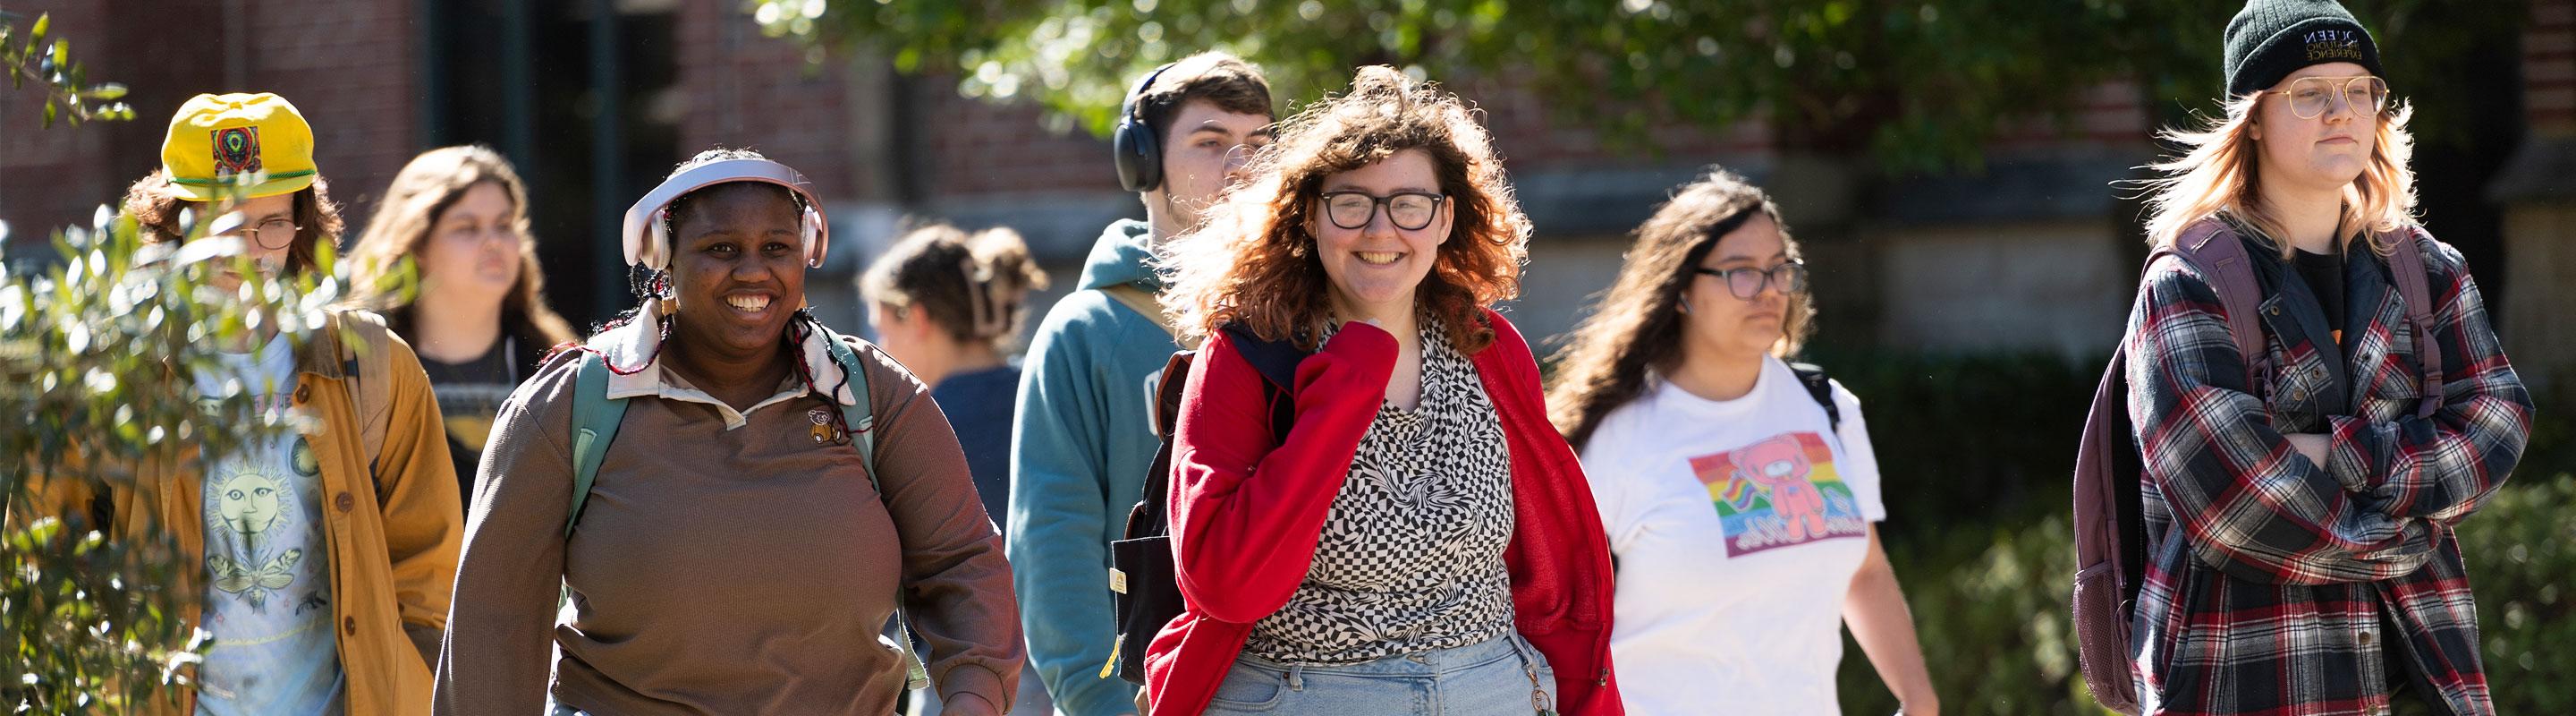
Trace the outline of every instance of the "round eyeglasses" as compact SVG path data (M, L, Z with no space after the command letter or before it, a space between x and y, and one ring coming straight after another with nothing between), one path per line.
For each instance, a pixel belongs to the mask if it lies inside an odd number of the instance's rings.
M2332 103L2339 98L2348 111L2359 113L2365 108L2373 115L2385 110L2390 94L2385 81L2378 77L2365 75L2339 78L2325 77L2306 77L2293 81L2286 90L2267 91L2266 94L2284 94L2291 98L2293 112L2299 119L2312 119L2326 113Z
M1326 215L1333 225L1345 229L1361 229L1367 227L1382 205L1389 220L1396 228L1409 231L1423 229L1432 223L1445 196L1438 194L1418 192L1402 192L1382 197L1356 191L1335 191L1321 195Z
M1719 277L1724 281L1732 295L1740 299L1751 299L1757 296L1767 287L1777 287L1782 293L1796 293L1804 289L1808 272L1802 261L1792 260L1767 269L1744 267L1723 270L1700 267L1692 268L1694 274Z
M284 218L273 218L253 226L242 226L217 236L239 236L245 238L264 249L275 250L287 248L292 243L300 227L291 220Z

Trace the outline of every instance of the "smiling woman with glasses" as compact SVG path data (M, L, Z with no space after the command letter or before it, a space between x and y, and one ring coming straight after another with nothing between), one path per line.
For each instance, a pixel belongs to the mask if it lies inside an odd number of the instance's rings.
M1208 225L1172 244L1168 299L1183 337L1205 340L1186 376L1170 456L1171 535L1184 611L1159 632L1144 660L1150 712L1158 716L1210 714L1621 714L1608 654L1610 554L1575 458L1547 423L1534 354L1512 326L1487 306L1514 295L1529 231L1483 128L1460 99L1385 67L1362 68L1348 91L1284 123L1278 141L1247 167L1250 180L1210 210Z
M1786 363L1813 331L1813 304L1800 251L1769 196L1737 175L1719 169L1682 188L1642 226L1615 283L1558 358L1558 379L1548 397L1554 424L1578 451L1617 562L1613 655L1628 678L1621 691L1630 712L1645 714L1840 714L1835 683L1845 625L1910 716L1937 714L1938 706L1903 595L1874 528L1884 517L1879 472L1858 399L1814 367Z

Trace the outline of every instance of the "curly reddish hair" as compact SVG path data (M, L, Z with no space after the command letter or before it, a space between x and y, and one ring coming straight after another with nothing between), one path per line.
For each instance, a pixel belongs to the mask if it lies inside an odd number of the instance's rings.
M1485 130L1465 102L1429 83L1417 83L1390 66L1361 67L1347 92L1319 103L1283 122L1277 140L1252 160L1249 182L1233 187L1207 212L1205 224L1173 241L1158 263L1169 288L1162 301L1186 340L1194 342L1228 324L1238 324L1265 340L1289 340L1308 350L1316 349L1331 316L1328 279L1318 255L1311 222L1326 178L1377 163L1409 149L1429 156L1454 218L1451 237L1440 245L1432 268L1415 294L1420 311L1444 324L1452 345L1471 355L1493 342L1494 330L1482 319L1481 308L1517 295L1530 231Z

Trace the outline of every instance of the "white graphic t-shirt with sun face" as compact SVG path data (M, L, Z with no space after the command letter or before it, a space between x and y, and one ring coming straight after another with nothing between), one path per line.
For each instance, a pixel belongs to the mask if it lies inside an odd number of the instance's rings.
M248 448L208 469L201 487L205 534L206 606L202 625L213 637L199 676L198 714L341 714L345 684L332 628L333 598L322 519L319 465L305 436L291 432ZM263 412L286 411L297 380L290 342L282 335L251 354L223 354L224 369L195 376L197 391L206 397L223 393L228 382L257 397Z

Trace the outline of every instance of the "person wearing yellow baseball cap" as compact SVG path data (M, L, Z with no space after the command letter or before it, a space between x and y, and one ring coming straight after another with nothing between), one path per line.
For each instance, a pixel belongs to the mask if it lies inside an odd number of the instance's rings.
M315 266L316 244L338 238L344 223L315 164L313 129L290 102L272 93L199 94L183 103L171 123L161 151L162 167L131 185L124 200L125 209L135 216L149 239L168 242L182 240L191 228L179 222L184 209L203 220L216 204L227 204L242 220L222 236L241 240L241 248L266 275L299 275ZM244 278L227 271L213 278L219 288L233 289Z
M222 368L196 371L193 390L212 396L241 386L267 413L296 416L296 429L254 443L221 460L138 466L133 486L44 485L44 505L60 514L105 515L101 531L115 539L143 539L155 528L174 538L187 565L172 588L202 596L182 602L183 623L210 636L202 662L182 669L179 692L148 702L144 714L426 714L463 530L459 493L434 393L414 352L373 313L332 309L319 329L295 335L262 321L244 338L219 347ZM313 131L291 104L271 93L194 96L180 108L163 143L163 166L131 187L125 203L154 242L178 242L189 233L177 217L238 213L242 222L216 222L260 268L256 277L221 268L209 282L230 289L245 280L315 270L315 245L336 238L341 222L313 162Z

